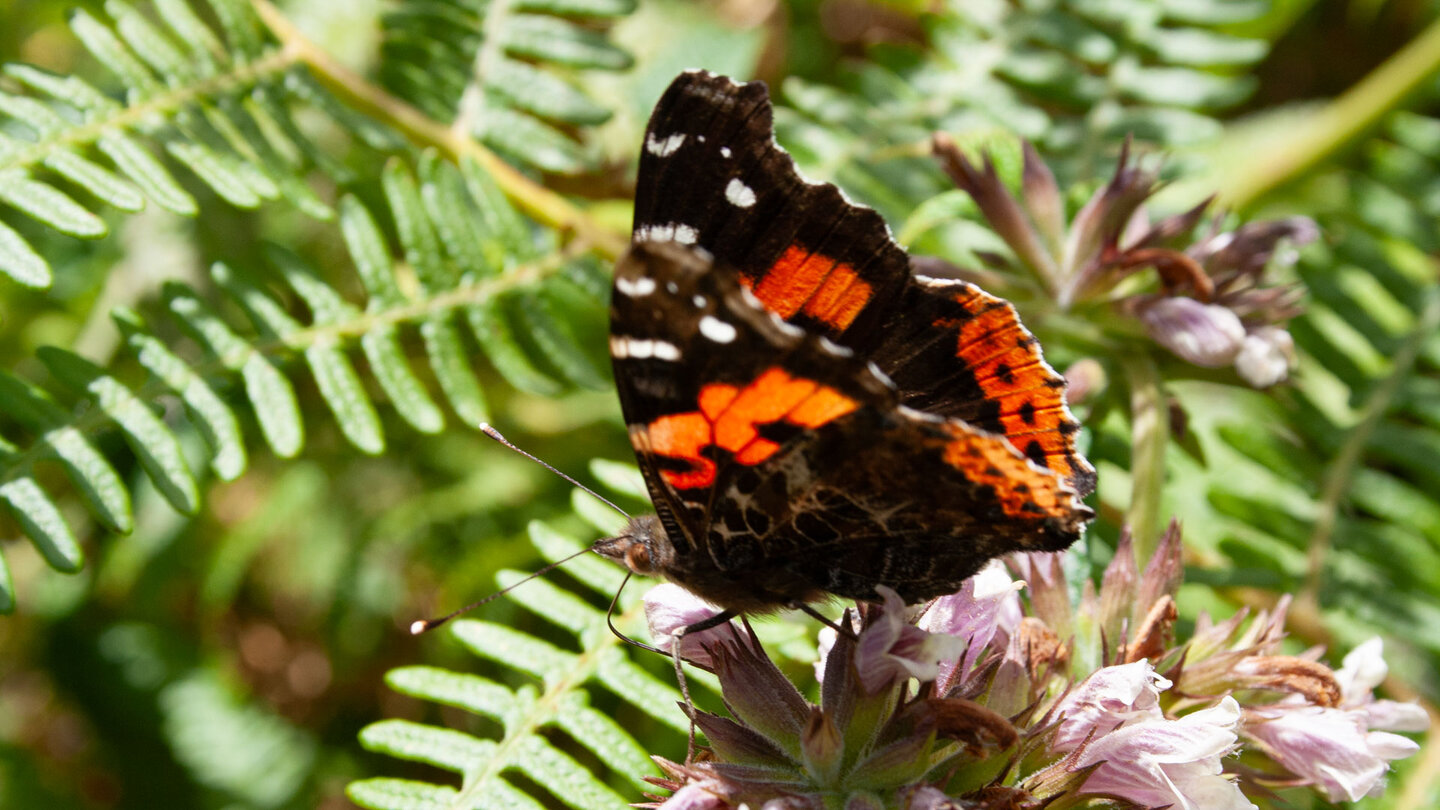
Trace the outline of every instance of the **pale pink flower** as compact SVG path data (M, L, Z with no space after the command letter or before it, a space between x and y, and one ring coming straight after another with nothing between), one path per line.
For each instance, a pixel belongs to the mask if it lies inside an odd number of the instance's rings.
M1247 334L1242 346L1235 359L1235 369L1242 379L1255 388L1266 388L1283 381L1296 366L1297 360L1293 338L1286 330L1272 326L1263 326Z
M1342 668L1334 673L1342 693L1341 706L1332 709L1309 704L1295 694L1273 705L1253 709L1245 733L1280 764L1305 781L1321 789L1332 802L1382 795L1388 762L1410 756L1420 749L1413 740L1383 730L1423 731L1429 726L1427 714L1418 706L1373 698L1372 690L1382 682L1388 670L1381 656L1382 642L1377 637L1362 644L1345 657Z
M1064 552L1030 552L1012 554L1005 558L1007 564L1025 584L1029 595L1031 613L1046 624L1058 635L1065 638L1072 633L1070 596L1063 568Z
M823 683L829 655L834 646L837 639L837 633L835 629L827 626L820 629L817 640L817 659L813 666L817 683Z
M1247 799L1234 782L1222 773L1221 759L1236 748L1235 728L1241 715L1238 703L1227 695L1216 707L1191 713L1177 720L1143 719L1093 738L1076 759L1074 767L1098 766L1081 787L1081 793L1115 797L1145 807L1168 807L1174 810L1254 810L1255 805Z
M1151 338L1159 344L1186 361L1204 367L1221 367L1231 364L1241 350L1246 338L1246 330L1240 318L1231 310L1220 305L1206 304L1188 297L1160 297L1140 309L1140 318Z
M1012 634L1022 618L1022 607L1018 592L1024 583L1013 581L998 560L993 562L965 582L958 593L941 597L933 602L917 625L922 629L934 633L942 633L959 638L966 644L964 654L958 661L948 660L941 662L937 682L947 687L952 683L964 683L998 634L1006 639Z
M928 785L917 788L910 795L906 810L952 810L958 807L957 803L938 788Z
M728 810L731 806L727 801L696 782L691 782L680 788L659 806L659 810Z
M906 621L904 603L895 591L885 586L876 586L884 601L883 614L861 632L856 643L855 666L862 686L866 693L875 694L897 681L914 677L923 682L936 679L941 661L955 661L964 650L965 643L963 639L941 633L929 633Z
M663 583L652 588L644 597L647 624L656 647L668 651L673 647L674 632L721 613L723 609L706 602L680 586L670 583ZM705 646L723 639L729 640L740 636L733 633L731 624L727 623L693 634L685 634L682 646L683 657L699 665L712 668L714 661Z
M1252 711L1253 721L1247 724L1246 736L1258 743L1274 760L1308 783L1320 788L1330 801L1357 800L1365 796L1383 794L1383 777L1388 768L1388 761L1408 756L1418 751L1418 745L1407 738L1384 732L1366 732L1364 712L1308 706L1278 706Z
M1160 693L1171 687L1171 682L1156 672L1147 659L1133 663L1103 668L1093 673L1061 699L1052 712L1061 722L1051 743L1052 750L1063 752L1072 750L1082 744L1092 733L1099 738L1122 726L1137 722L1162 720L1163 716L1158 700Z
M1383 682L1388 673L1388 667L1383 658L1383 641L1378 637L1374 637L1359 645L1344 658L1341 668L1334 673L1343 695L1341 707L1363 711L1367 719L1366 725L1371 730L1421 732L1428 730L1430 723L1429 717L1423 708L1413 703L1405 703L1389 700L1376 700L1372 691Z

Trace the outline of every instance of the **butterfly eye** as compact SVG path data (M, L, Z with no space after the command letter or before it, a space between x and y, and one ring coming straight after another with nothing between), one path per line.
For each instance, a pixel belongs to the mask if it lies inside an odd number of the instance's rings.
M645 543L637 541L630 544L624 553L624 563L632 571L638 574L649 574L654 572L650 550Z

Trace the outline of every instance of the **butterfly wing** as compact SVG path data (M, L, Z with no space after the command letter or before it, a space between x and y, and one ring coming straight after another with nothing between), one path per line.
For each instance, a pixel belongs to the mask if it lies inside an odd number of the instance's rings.
M1017 549L1062 549L1078 537L1090 512L1061 478L1024 458L1007 439L959 421L906 408L883 373L848 348L788 323L770 310L727 268L715 264L703 250L670 242L638 242L616 268L611 345L623 412L662 524L675 552L665 572L681 584L727 608L750 610L814 600L827 593L871 599L876 584L887 584L911 601L951 591L990 557Z
M699 70L680 75L658 102L648 127L637 180L634 241L673 241L706 249L718 268L752 291L766 308L809 333L822 335L872 361L895 384L902 404L928 413L960 419L985 431L1007 436L1029 459L1062 475L1083 496L1094 489L1094 471L1074 447L1079 425L1066 408L1063 377L1044 362L1037 344L1008 303L963 282L916 277L907 257L875 210L853 204L833 185L806 181L774 139L770 100L763 82L741 83Z

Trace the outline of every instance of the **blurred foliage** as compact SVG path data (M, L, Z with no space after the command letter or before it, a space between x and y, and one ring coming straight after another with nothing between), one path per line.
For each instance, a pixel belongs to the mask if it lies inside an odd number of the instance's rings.
M489 592L613 529L614 516L472 430L486 419L538 455L644 509L604 357L608 264L624 245L633 161L649 106L678 69L701 66L772 82L781 139L807 171L881 210L908 246L966 265L996 242L927 155L935 128L998 153L1018 134L1037 145L1076 205L1109 175L1127 133L1177 182L1156 204L1178 211L1217 191L1244 217L1310 215L1326 234L1294 267L1309 309L1291 325L1302 358L1292 381L1267 393L1244 390L1230 372L1200 373L1155 350L1173 415L1163 480L1135 481L1130 382L1087 330L1035 301L1018 302L1056 366L1098 355L1111 380L1079 409L1101 478L1097 523L1077 564L1102 564L1133 499L1153 491L1192 544L1184 615L1300 593L1296 641L1348 647L1375 633L1386 636L1394 694L1440 700L1440 477L1440 288L1437 283L1440 135L1435 46L1408 55L1411 78L1367 87L1369 129L1343 130L1326 106L1369 75L1401 64L1395 47L1435 37L1431 3L1216 0L645 2L622 0L396 0L340 6L311 0L154 0L77 3L0 0L0 500L4 500L0 618L0 807L429 807L434 806L613 807L639 799L651 752L678 758L685 741L668 661L621 648L603 618L620 575L601 561L581 558L444 631L414 640L404 625ZM1370 806L1433 807L1437 789L1427 747ZM814 628L783 619L760 629L803 660ZM1299 166L1255 195L1231 194L1271 165ZM641 634L634 583L620 603L622 629ZM697 676L701 705L717 699Z

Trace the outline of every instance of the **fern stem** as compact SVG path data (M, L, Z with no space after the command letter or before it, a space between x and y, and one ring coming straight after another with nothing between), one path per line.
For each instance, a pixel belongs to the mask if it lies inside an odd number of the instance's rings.
M564 708L561 701L597 675L606 658L615 654L613 648L622 642L606 630L600 641L585 645L573 661L574 666L558 679L546 679L543 692L530 702L525 713L506 718L504 736L498 743L482 769L466 772L460 792L450 806L458 808L474 807L504 770L511 768L517 759L510 749L521 744L528 738L538 735ZM638 602L615 617L623 622L634 622L643 610L643 602Z
M97 141L107 132L142 128L148 122L158 119L171 120L175 111L206 99L229 94L237 88L249 87L268 77L284 73L294 64L294 57L283 51L276 51L254 61L236 64L228 71L149 96L138 102L122 106L118 104L108 111L88 110L85 122L40 138L0 160L0 171L38 166L57 151L73 147L89 146Z
M573 254L583 252L589 246L577 240L565 251L553 253L537 261L518 266L503 276L463 285L426 299L358 315L347 321L313 326L293 331L284 337L256 341L245 345L243 352L258 352L270 358L302 353L311 346L324 341L334 341L345 347L345 341L356 339L378 328L423 320L431 315L482 302L506 290L539 281L560 269ZM6 458L0 472L0 484L8 483L28 473L36 462L53 457L52 445L42 437L31 446ZM93 406L82 408L69 426L86 438L98 432L113 421L105 409ZM191 367L195 374L207 377L222 373L244 357L209 357ZM135 396L142 401L151 402L170 391L162 381L151 374L135 391Z
M1440 19L1436 19L1410 43L1338 98L1287 130L1288 135L1272 148L1252 151L1249 159L1228 167L1219 195L1223 204L1243 210L1274 190L1306 174L1319 164L1355 142L1440 69Z
M492 0L483 16L480 43L474 58L474 67L457 106L458 113L450 128L457 138L468 139L468 133L474 132L478 117L484 113L485 78L492 70L494 64L502 57L502 38L499 34L511 13L512 3L508 0Z
M1131 528L1137 562L1142 568L1153 553L1158 542L1161 520L1161 504L1165 478L1165 451L1170 439L1168 406L1158 370L1153 357L1146 353L1136 352L1124 355L1120 361L1130 389L1131 449L1131 499L1125 521Z
M473 159L494 178L498 186L526 212L543 224L572 232L607 258L617 259L629 243L625 236L605 228L564 197L531 180L473 139L430 117L347 68L310 40L268 0L250 0L253 8L272 33L283 45L282 52L305 64L323 86L361 112L393 127L419 146L435 147L452 160Z
M1423 345L1440 327L1440 286L1431 286L1417 323L1393 358L1390 374L1371 391L1361 410L1359 421L1350 431L1340 449L1326 471L1313 529L1308 543L1307 558L1308 567L1305 585L1297 597L1299 603L1317 607L1326 561L1331 548L1341 502L1350 489L1356 468L1360 465L1371 435L1383 419L1418 357Z

